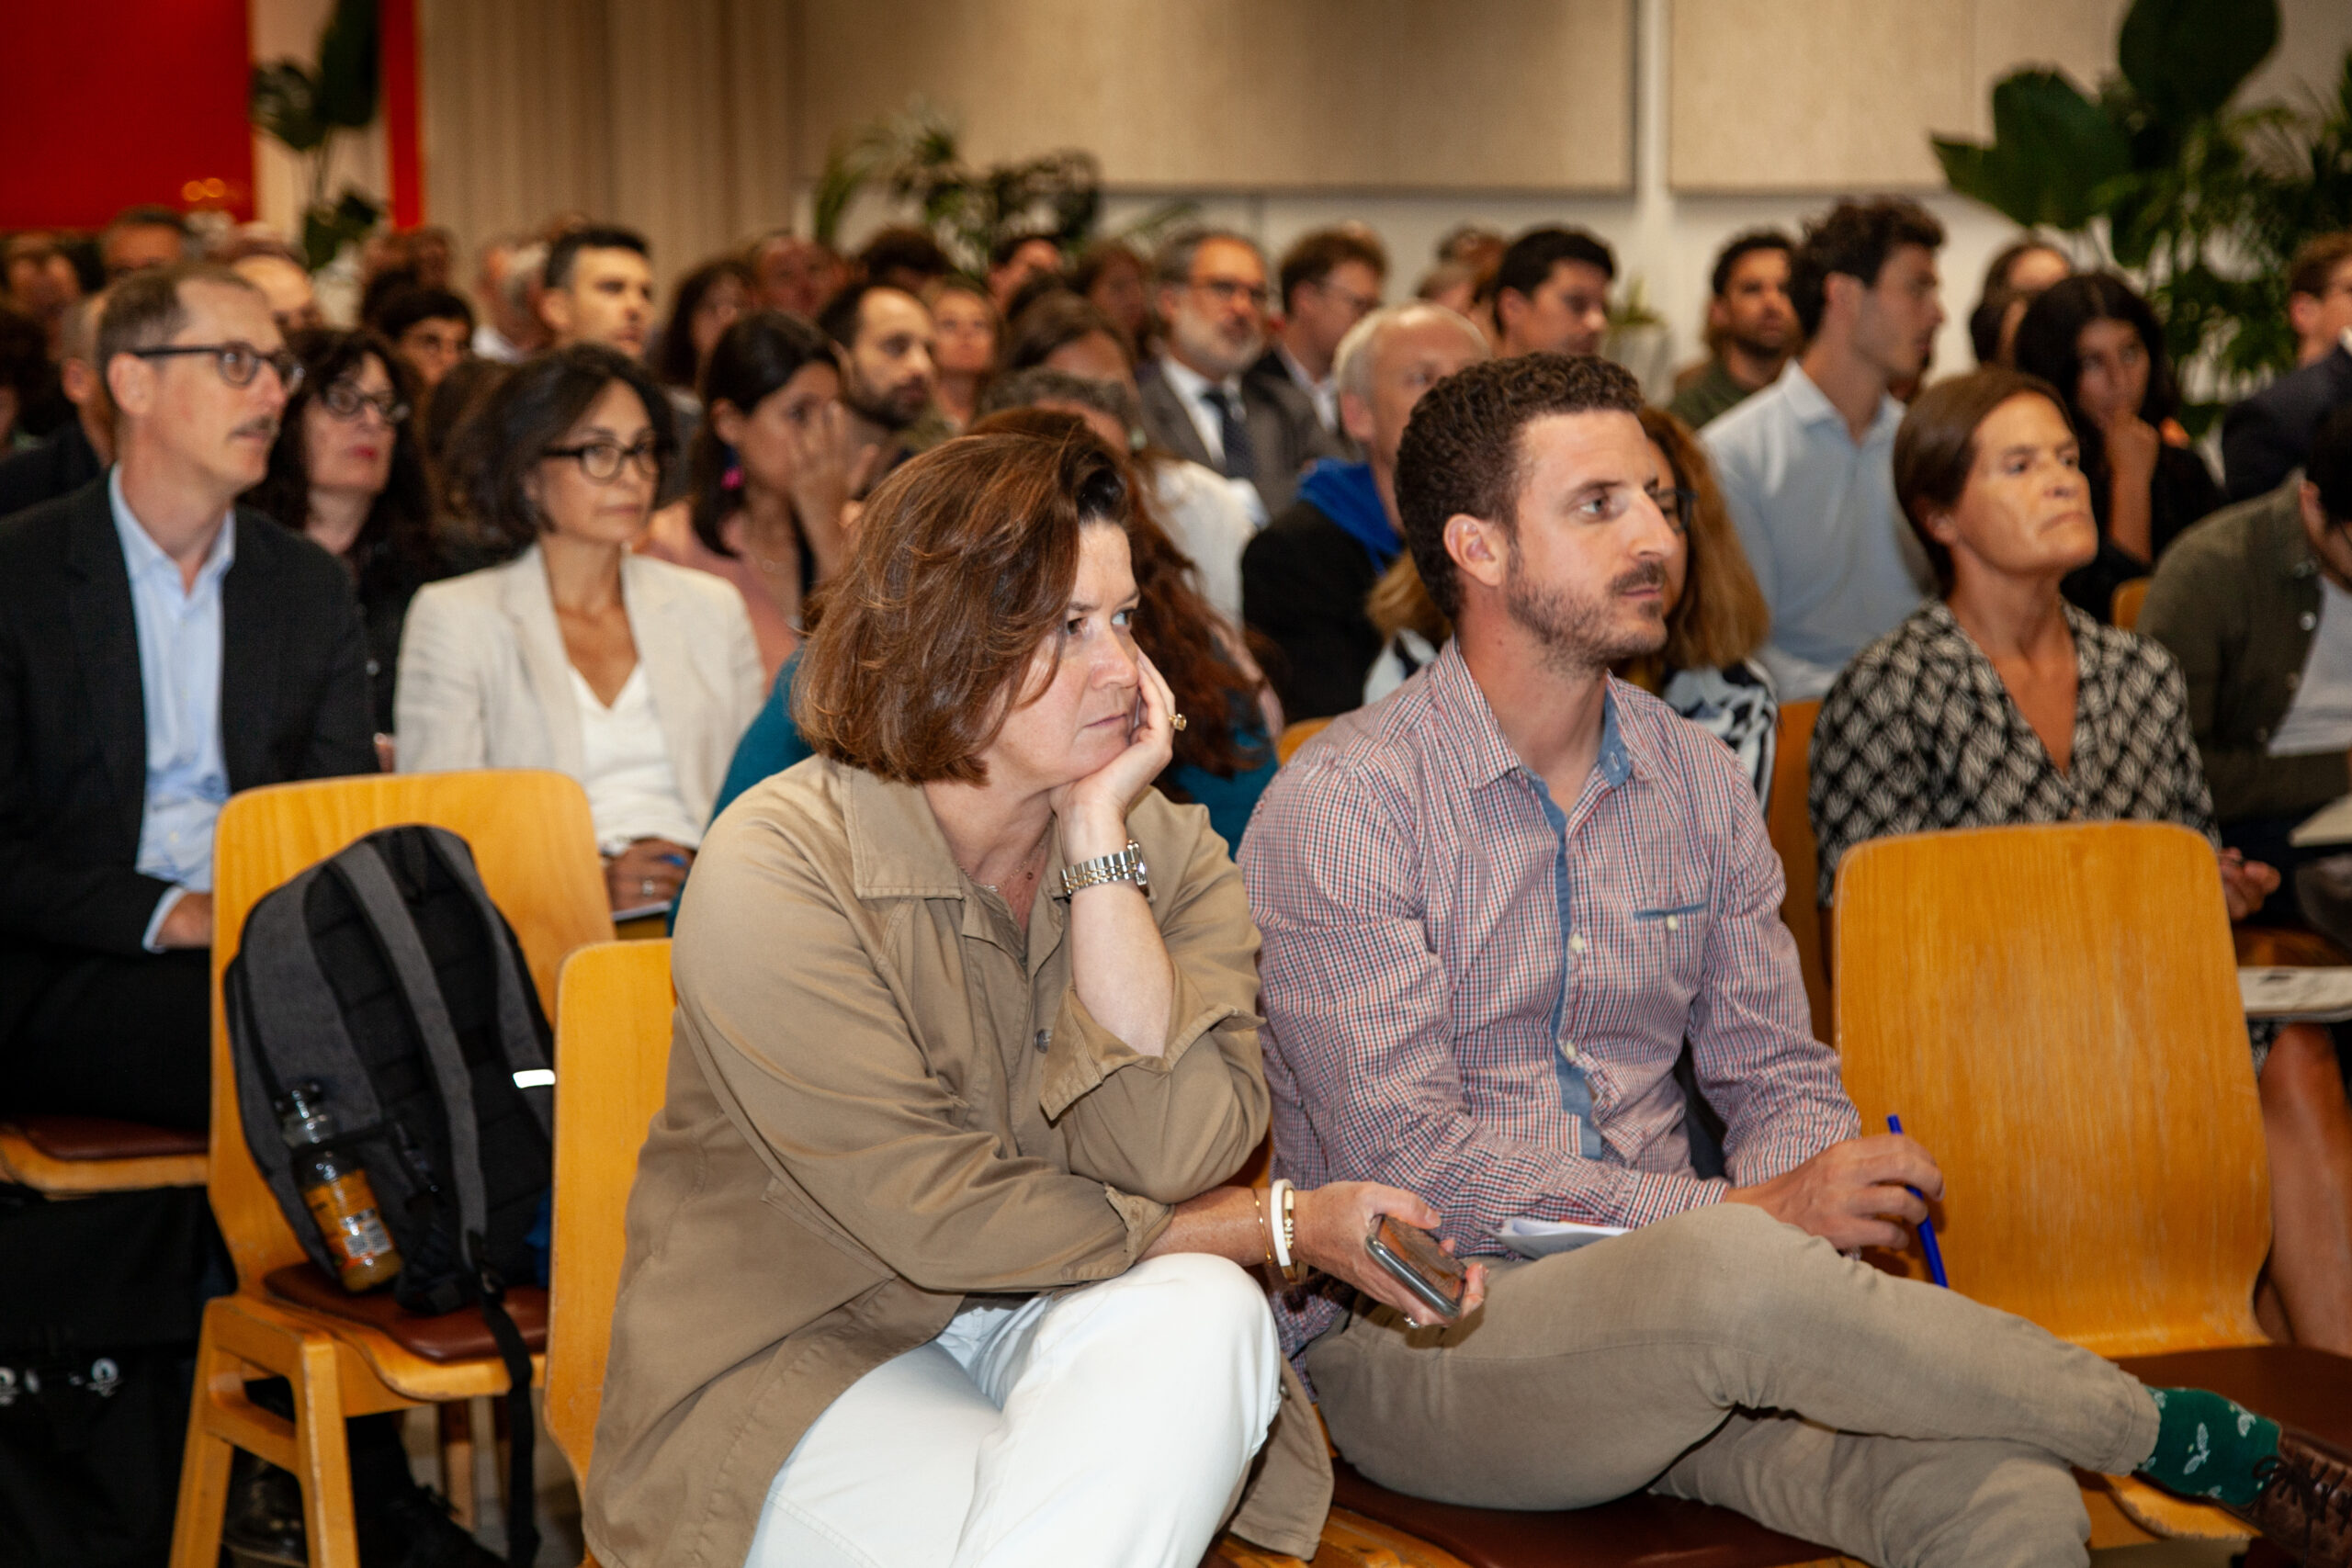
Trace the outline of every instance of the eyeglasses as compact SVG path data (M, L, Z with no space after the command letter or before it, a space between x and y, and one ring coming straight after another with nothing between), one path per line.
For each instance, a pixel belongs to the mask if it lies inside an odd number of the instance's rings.
M210 355L222 380L234 389L251 385L265 366L276 373L282 388L290 397L302 384L306 371L298 358L283 349L266 354L249 342L234 341L223 344L164 345L126 351L134 358L155 359L187 355Z
M1261 311L1270 302L1270 292L1264 286L1249 284L1231 278L1192 279L1191 287L1208 295L1222 306L1245 300Z
M399 424L409 417L412 409L390 391L371 394L364 393L348 381L340 381L327 389L318 399L329 413L340 420L350 421L360 417L365 410L373 409L390 424Z
M544 450L543 457L578 459L586 479L597 483L609 483L619 476L624 459L634 463L640 476L659 481L665 451L654 437L648 435L627 448L611 439L599 439L567 447L550 447Z
M1698 499L1695 491L1679 487L1655 491L1648 493L1665 519L1679 532L1684 530L1695 510Z

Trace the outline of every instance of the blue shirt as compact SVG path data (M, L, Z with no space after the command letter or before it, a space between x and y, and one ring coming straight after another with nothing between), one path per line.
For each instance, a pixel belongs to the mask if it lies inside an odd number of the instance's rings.
M1722 493L1771 615L1770 640L1759 654L1783 704L1822 696L1852 656L1895 626L1917 607L1932 585L1925 557L1893 494L1892 451L1904 405L1883 394L1874 422L1858 444L1826 395L1793 359L1776 381L1707 425L1700 436L1714 465Z
M184 586L180 569L134 518L124 501L119 467L107 480L112 513L129 576L137 637L146 732L143 810L135 863L138 872L175 885L159 902L144 938L151 950L163 919L182 892L210 890L213 826L229 790L220 723L220 690L223 651L222 581L235 557L235 518L231 513L189 588Z
M1585 1071L1576 1058L1575 1046L1561 1035L1578 961L1585 944L1574 925L1575 897L1569 860L1567 818L1541 776L1522 765L1516 771L1531 789L1556 840L1552 868L1562 957L1561 985L1552 1010L1551 1032L1555 1045L1554 1065L1559 1080L1564 1111L1575 1119L1579 1134L1579 1153L1587 1159L1602 1159L1608 1152L1595 1127L1592 1092ZM1601 739L1595 768L1609 788L1623 786L1631 772L1630 757L1619 730L1614 698L1604 691Z

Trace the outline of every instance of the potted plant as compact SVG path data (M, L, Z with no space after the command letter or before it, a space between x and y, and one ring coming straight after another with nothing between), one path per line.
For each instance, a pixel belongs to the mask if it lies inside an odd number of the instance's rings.
M376 0L337 0L321 35L316 67L288 59L254 65L249 89L249 121L308 164L308 184L301 246L307 265L314 273L331 263L345 245L361 241L383 217L378 202L348 186L332 200L327 192L331 152L340 131L366 129L376 118L379 91L379 35Z

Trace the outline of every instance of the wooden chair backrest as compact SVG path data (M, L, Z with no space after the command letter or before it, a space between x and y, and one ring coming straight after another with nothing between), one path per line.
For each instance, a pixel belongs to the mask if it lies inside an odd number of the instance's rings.
M668 940L598 943L576 951L562 967L556 1059L557 1104L549 1330L545 1406L548 1427L581 1478L588 1473L626 1238L623 1217L649 1124L664 1101L674 998Z
M1817 846L1808 807L1810 739L1821 708L1819 699L1783 705L1780 710L1771 792L1766 813L1768 836L1782 864L1787 884L1781 913L1795 942L1800 967L1816 1037L1826 1040L1831 1023L1829 980L1824 961L1822 928L1817 902Z
M2130 631L2135 628L2148 594L2152 579L2146 577L2126 580L2116 587L2111 595L2110 607L2110 621L2120 629Z
M2269 1242L2267 1174L2260 1113L2214 852L2200 835L2167 823L2109 822L1977 829L1879 839L1848 852L1836 883L1836 1044L1866 1133L1884 1132L1889 1111L1936 1156L1947 1180L1938 1232L1952 1287L2109 1357L2261 1343L2250 1300Z
M251 908L267 892L377 829L413 822L440 826L468 840L485 886L517 934L543 1003L554 1017L556 975L564 954L585 942L611 940L613 928L586 798L576 780L554 772L485 770L461 773L359 776L258 788L234 795L220 810L215 839L210 1202L245 1291L258 1292L263 1276L306 1257L247 1150L237 1101L222 1005L221 976L236 954Z
M1285 726L1276 743L1278 762L1284 763L1291 760L1305 743L1333 722L1329 716L1295 721Z

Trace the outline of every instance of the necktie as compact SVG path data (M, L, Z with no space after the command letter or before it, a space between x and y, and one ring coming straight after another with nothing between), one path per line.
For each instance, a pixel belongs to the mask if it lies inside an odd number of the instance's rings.
M1228 478L1254 479L1255 457L1240 399L1220 388L1211 388L1204 394L1218 413L1223 457L1221 471Z

